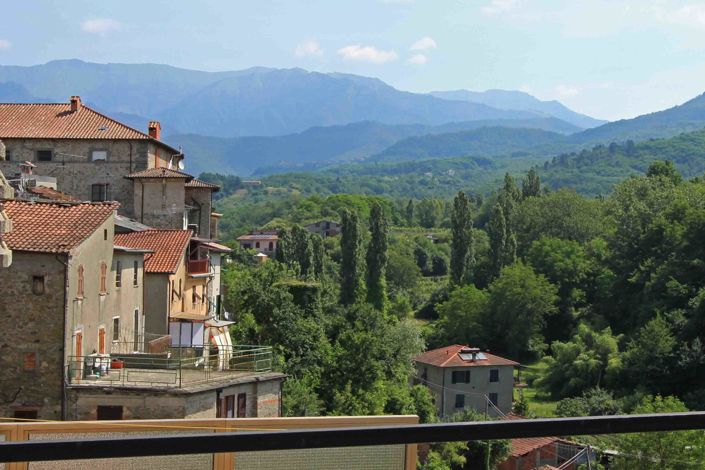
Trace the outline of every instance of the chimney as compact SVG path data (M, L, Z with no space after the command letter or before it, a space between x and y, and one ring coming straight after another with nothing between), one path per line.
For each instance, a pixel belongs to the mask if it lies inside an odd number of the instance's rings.
M152 138L158 140L160 139L161 129L160 122L158 121L150 121L148 127L148 135Z
M70 101L71 108L71 112L75 112L81 109L81 100L80 96L71 96Z

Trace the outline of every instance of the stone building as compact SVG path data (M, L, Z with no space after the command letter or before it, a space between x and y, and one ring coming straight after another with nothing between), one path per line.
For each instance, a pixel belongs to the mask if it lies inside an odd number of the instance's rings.
M470 408L493 415L507 414L512 410L514 381L514 368L519 365L517 362L463 345L454 345L427 351L415 358L416 376L417 381L427 386L434 396L439 417L447 417L466 408Z
M0 162L0 171L11 177L18 175L18 164L26 161L35 165L34 174L56 178L57 189L84 201L107 201L112 200L120 202L120 213L133 217L134 212L132 183L125 176L151 168L178 167L183 157L180 151L159 140L161 128L158 122L150 122L147 133L140 132L108 117L82 104L80 97L74 95L68 103L48 104L0 104L0 138L6 145L5 159Z
M13 221L13 231L5 236L6 243L13 252L13 263L9 268L0 270L0 312L0 396L0 415L49 419L62 419L66 412L64 378L73 357L91 353L110 346L104 339L111 336L112 300L109 277L113 254L113 231L116 203L50 203L7 201L4 205L8 215Z
M306 228L309 232L319 234L322 238L333 237L339 235L341 231L341 224L338 222L330 220L322 220L306 225Z

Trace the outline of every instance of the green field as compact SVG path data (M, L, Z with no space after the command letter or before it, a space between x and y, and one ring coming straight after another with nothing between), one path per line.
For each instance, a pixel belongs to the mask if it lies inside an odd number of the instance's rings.
M525 399L528 403L529 407L529 413L538 417L554 417L556 408L558 401L552 399L546 394L535 387L526 385L528 386L517 390L515 399L519 399L520 393L523 393ZM533 384L534 380L542 376L546 368L546 364L541 360L528 364L521 368L521 374L522 382L528 384Z

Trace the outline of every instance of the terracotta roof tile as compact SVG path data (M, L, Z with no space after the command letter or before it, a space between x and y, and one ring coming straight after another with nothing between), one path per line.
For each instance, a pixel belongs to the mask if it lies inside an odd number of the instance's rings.
M185 184L186 188L200 188L211 189L215 191L220 191L220 186L203 181L196 178L194 178Z
M119 204L114 202L100 203L70 203L15 201L4 202L5 209L13 224L13 231L3 237L10 249L20 251L66 253L81 243L103 224L118 208Z
M6 103L0 103L0 138L77 139L126 139L151 140L177 153L177 150L163 142L153 139L149 135L125 125L82 104L77 111L71 111L71 104L68 102L51 104L43 103L26 104Z
M79 201L72 196L51 188L40 186L26 188L28 192L43 199L59 201Z
M453 345L424 352L416 357L415 361L440 367L477 367L481 366L520 365L517 362L485 352L481 352L487 359L477 359L474 361L464 361L458 354L462 348L469 347L465 345Z
M179 266L185 255L185 250L193 233L188 230L145 230L145 231L126 233L120 233L115 235L115 245L131 248L148 249L154 251L154 254L145 256L145 271L152 273L175 273Z
M190 182L194 177L186 173L179 171L161 167L163 168L151 168L124 176L128 179L157 179L164 178L185 179Z

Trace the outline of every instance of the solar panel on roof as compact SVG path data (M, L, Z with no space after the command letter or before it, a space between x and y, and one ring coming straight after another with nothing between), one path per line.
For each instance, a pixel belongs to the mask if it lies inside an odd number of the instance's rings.
M461 359L465 361L480 360L486 360L487 358L485 354L481 352L471 353L462 353L462 352L458 354Z

